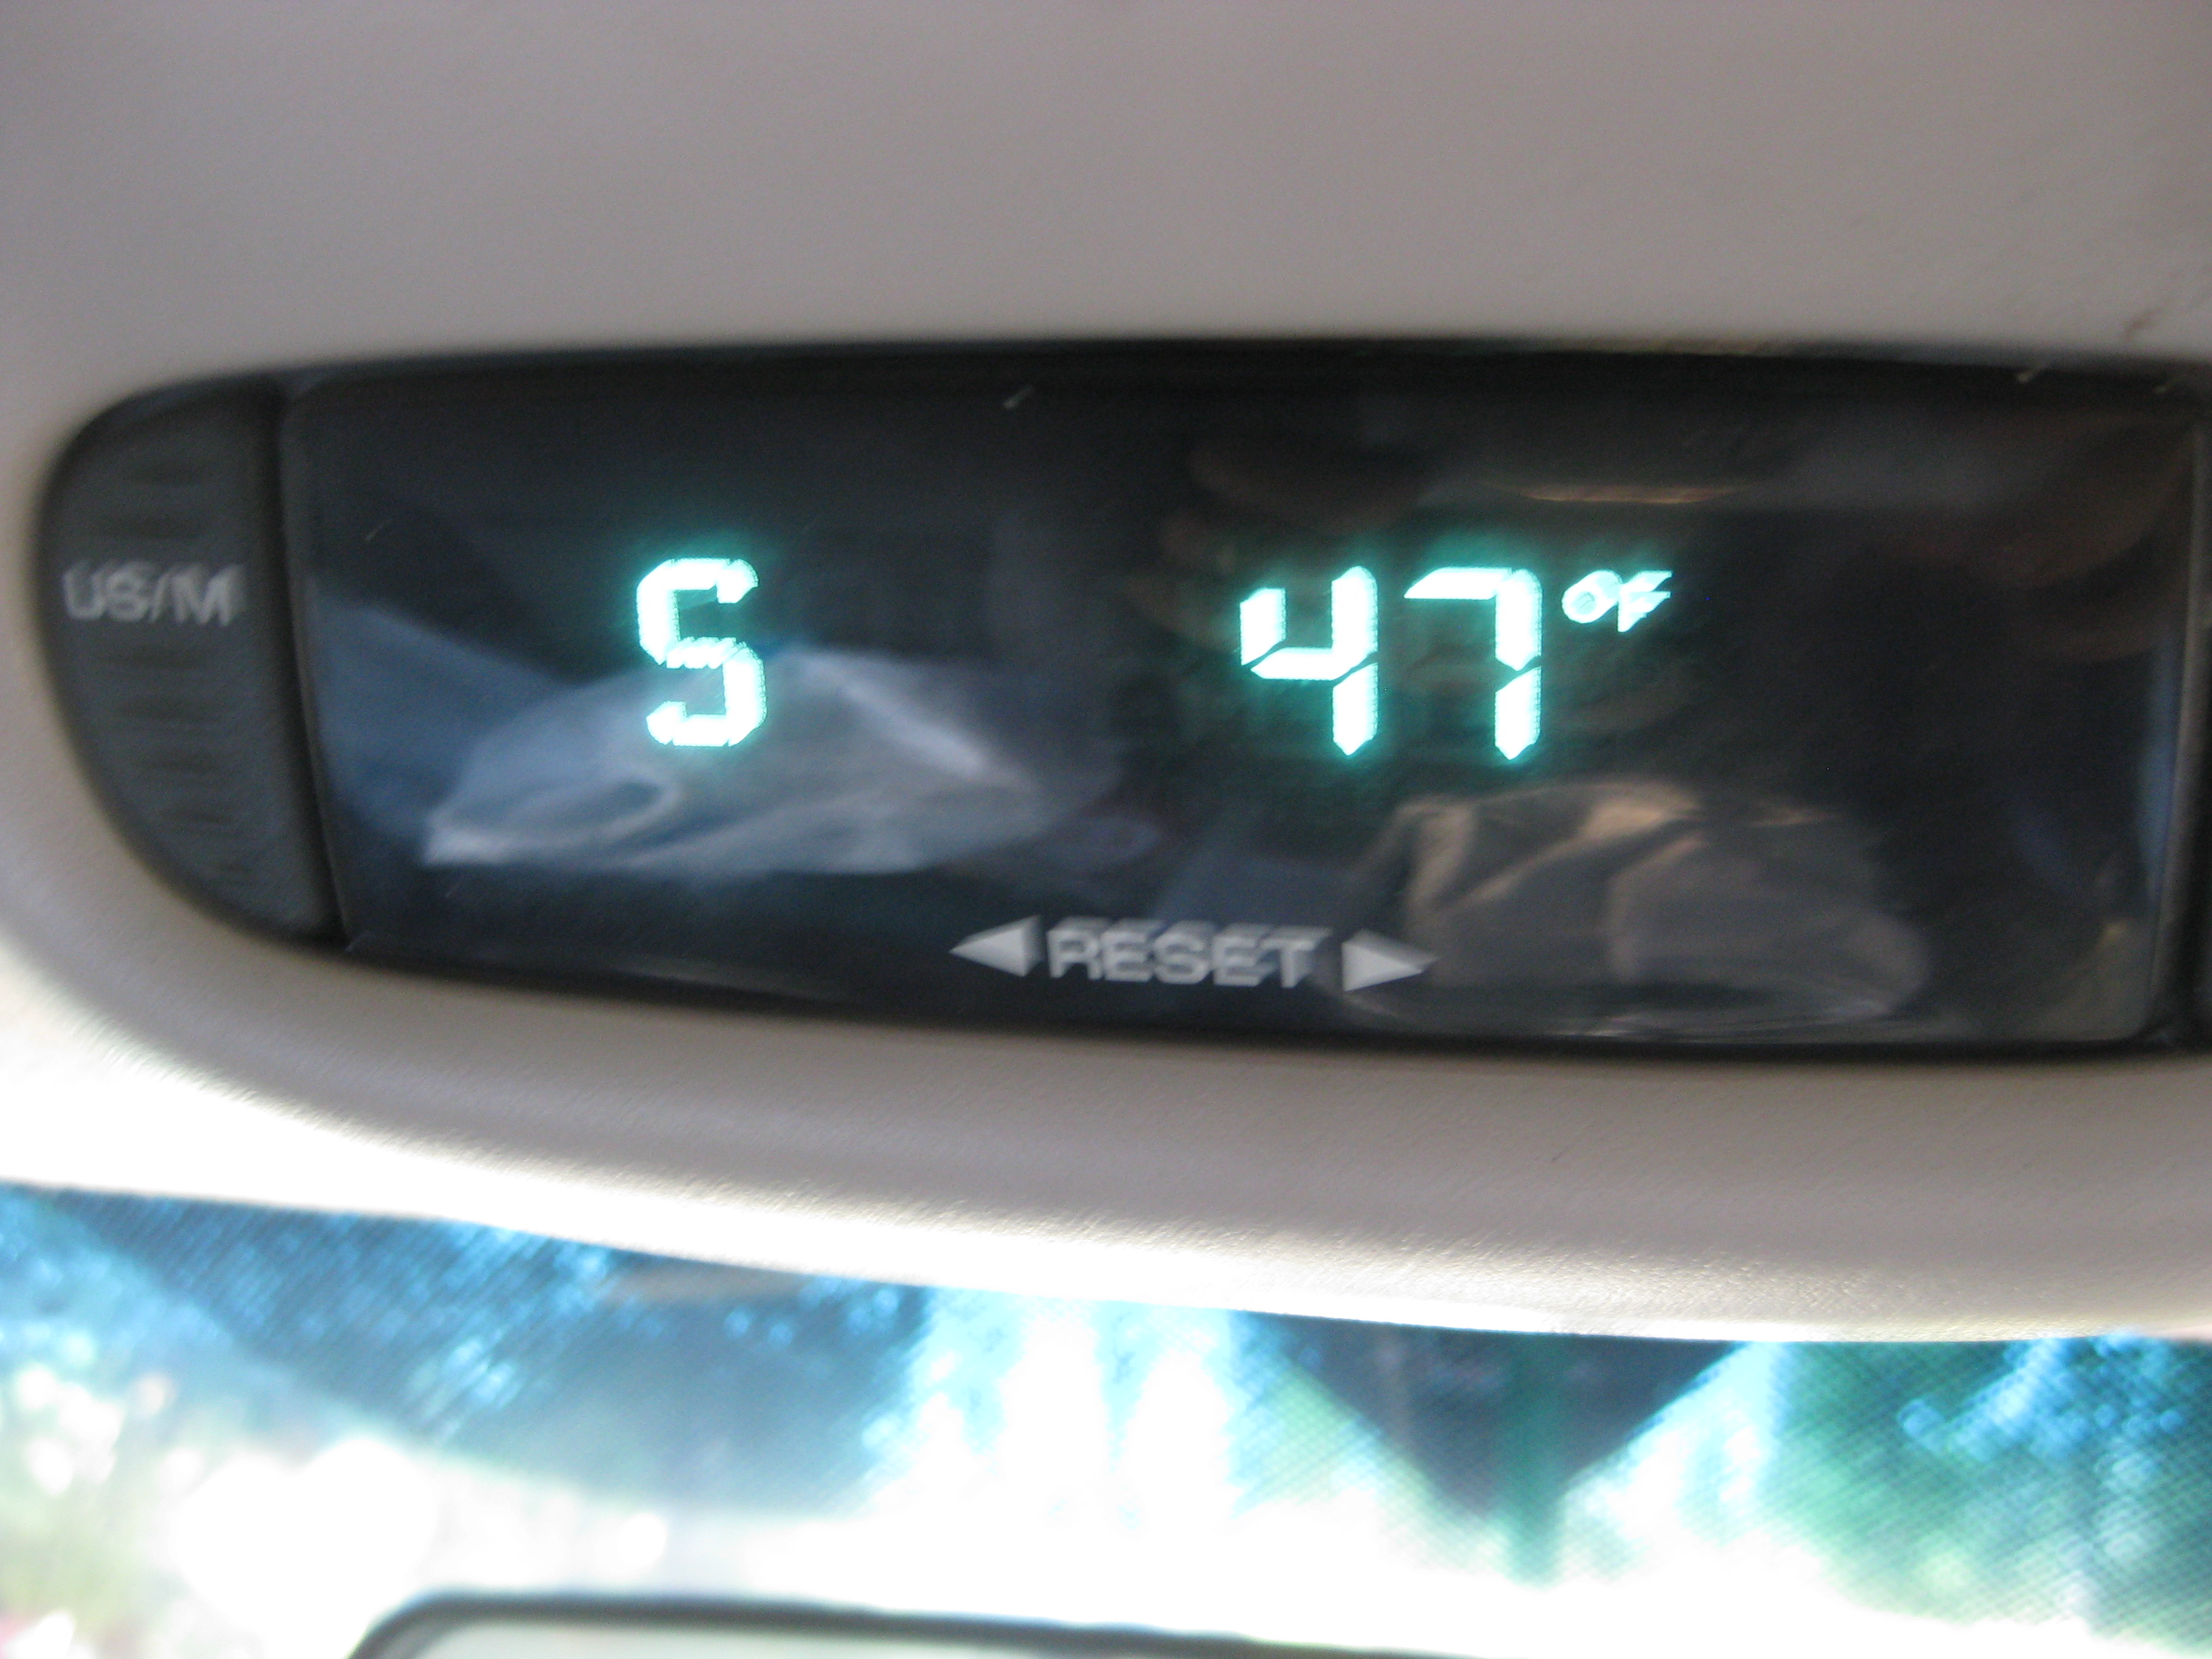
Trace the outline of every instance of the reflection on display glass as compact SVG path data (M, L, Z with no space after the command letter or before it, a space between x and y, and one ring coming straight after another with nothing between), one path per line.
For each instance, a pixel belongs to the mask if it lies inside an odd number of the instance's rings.
M359 950L522 972L733 989L929 1016L1452 1036L1973 1042L2120 1040L2154 1024L2185 762L2193 412L2156 387L2054 375L1724 360L1594 359L1345 351L817 357L333 379L295 404L286 438L313 710L348 929Z

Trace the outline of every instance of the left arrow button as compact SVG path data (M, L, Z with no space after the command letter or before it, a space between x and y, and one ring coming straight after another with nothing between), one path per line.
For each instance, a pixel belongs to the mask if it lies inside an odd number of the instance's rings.
M973 934L951 947L951 954L1017 976L1027 975L1042 958L1040 917L1033 916Z

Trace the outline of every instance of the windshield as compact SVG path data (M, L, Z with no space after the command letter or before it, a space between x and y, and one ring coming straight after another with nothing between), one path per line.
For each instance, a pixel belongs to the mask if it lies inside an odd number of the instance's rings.
M1505 1658L1638 1650L1733 1654L2080 1652L2211 1647L2212 1439L2203 1425L2212 1361L2192 1346L2137 1339L1942 1345L1720 1344L1427 1329L892 1286L685 1262L487 1228L0 1188L0 1654L6 1659L339 1659L373 1620L434 1589L713 1594L1194 1631Z

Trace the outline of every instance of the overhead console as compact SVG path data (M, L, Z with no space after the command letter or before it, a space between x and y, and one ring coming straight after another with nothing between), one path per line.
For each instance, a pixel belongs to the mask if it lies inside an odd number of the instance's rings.
M1326 1035L1376 1041L2017 1049L2194 1042L2202 659L2201 398L2171 374L1744 356L1520 353L1418 345L776 351L416 363L301 373L157 392L95 422L54 478L39 574L52 660L85 762L123 829L177 885L239 923L363 959L630 994L743 999L942 1021Z

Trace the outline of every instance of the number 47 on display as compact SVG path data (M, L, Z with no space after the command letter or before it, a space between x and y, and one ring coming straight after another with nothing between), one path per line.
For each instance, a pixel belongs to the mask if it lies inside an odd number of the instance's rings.
M1379 714L1379 592L1373 573L1354 566L1331 583L1331 643L1323 647L1287 647L1287 594L1282 586L1261 587L1242 602L1239 611L1240 657L1246 667L1264 679L1331 683L1333 736L1343 754L1355 753L1376 735ZM1453 565L1433 569L1405 591L1407 600L1480 602L1493 605L1495 656L1514 676L1494 696L1493 737L1504 758L1515 759L1534 746L1540 735L1544 594L1540 578L1526 568L1497 565ZM1644 569L1626 574L1602 568L1583 575L1562 594L1562 611L1571 622L1588 626L1614 617L1619 632L1626 633L1668 599L1669 570Z

